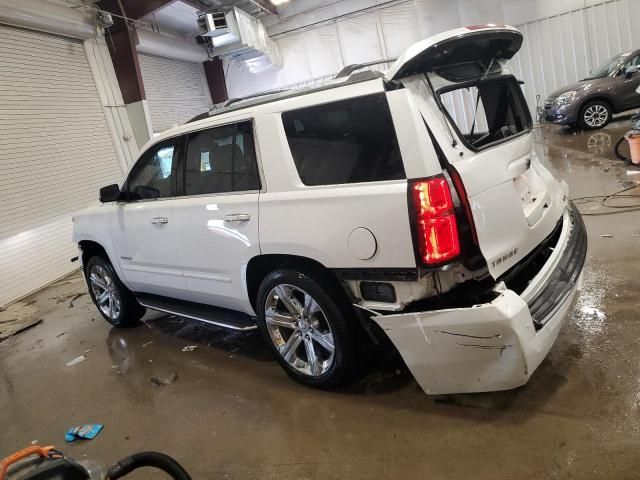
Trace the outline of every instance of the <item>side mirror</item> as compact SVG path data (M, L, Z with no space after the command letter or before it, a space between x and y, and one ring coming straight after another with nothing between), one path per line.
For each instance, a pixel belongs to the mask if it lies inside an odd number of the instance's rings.
M624 75L625 79L631 78L632 76L640 70L640 65L633 65L635 66L630 66L625 69L625 71Z
M118 184L112 184L101 188L100 191L99 198L100 202L104 203L117 201L120 197L121 192L120 191Z

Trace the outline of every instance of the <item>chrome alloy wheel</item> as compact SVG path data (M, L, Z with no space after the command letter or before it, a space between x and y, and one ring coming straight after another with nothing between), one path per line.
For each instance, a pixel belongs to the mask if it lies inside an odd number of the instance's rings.
M293 368L299 372L314 377L318 377L326 373L331 366L333 361L335 347L333 334L323 311L309 293L295 286L287 284L281 284L273 288L266 297L264 312L266 326L272 341L283 359Z
M105 316L115 321L120 314L121 308L121 300L117 287L108 271L102 265L94 265L91 269L89 279L93 295L99 308Z
M589 127L596 128L603 126L607 121L609 116L609 112L607 110L603 105L596 104L588 107L585 111L583 115L584 117L584 121Z

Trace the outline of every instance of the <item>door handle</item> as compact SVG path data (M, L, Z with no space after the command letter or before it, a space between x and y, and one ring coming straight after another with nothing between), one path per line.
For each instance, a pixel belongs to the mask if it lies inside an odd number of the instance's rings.
M229 214L224 217L224 221L227 222L246 222L250 220L250 215L248 214Z
M166 217L154 217L151 219L151 223L155 225L159 225L159 224L163 225L168 223L168 218Z

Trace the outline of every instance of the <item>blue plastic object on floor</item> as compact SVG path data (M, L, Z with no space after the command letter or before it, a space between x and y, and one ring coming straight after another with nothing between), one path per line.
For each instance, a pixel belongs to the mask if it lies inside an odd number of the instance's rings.
M102 430L103 426L102 424L89 424L70 428L65 435L65 440L68 442L72 442L78 439L92 439Z

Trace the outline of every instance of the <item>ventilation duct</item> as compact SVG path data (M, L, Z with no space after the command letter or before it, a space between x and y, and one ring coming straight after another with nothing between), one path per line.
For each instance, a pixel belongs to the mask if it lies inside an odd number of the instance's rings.
M282 67L282 60L276 44L271 39L260 21L244 11L235 7L225 14L227 33L217 36L203 35L210 55L233 60L244 62L251 73L258 73Z
M172 58L192 62L204 62L209 58L203 46L191 43L185 40L153 32L141 28L137 30L138 43L136 47L137 51L163 57Z
M212 13L204 13L199 15L197 21L198 26L201 36L206 37L217 37L228 33L226 18L224 12L214 12Z

